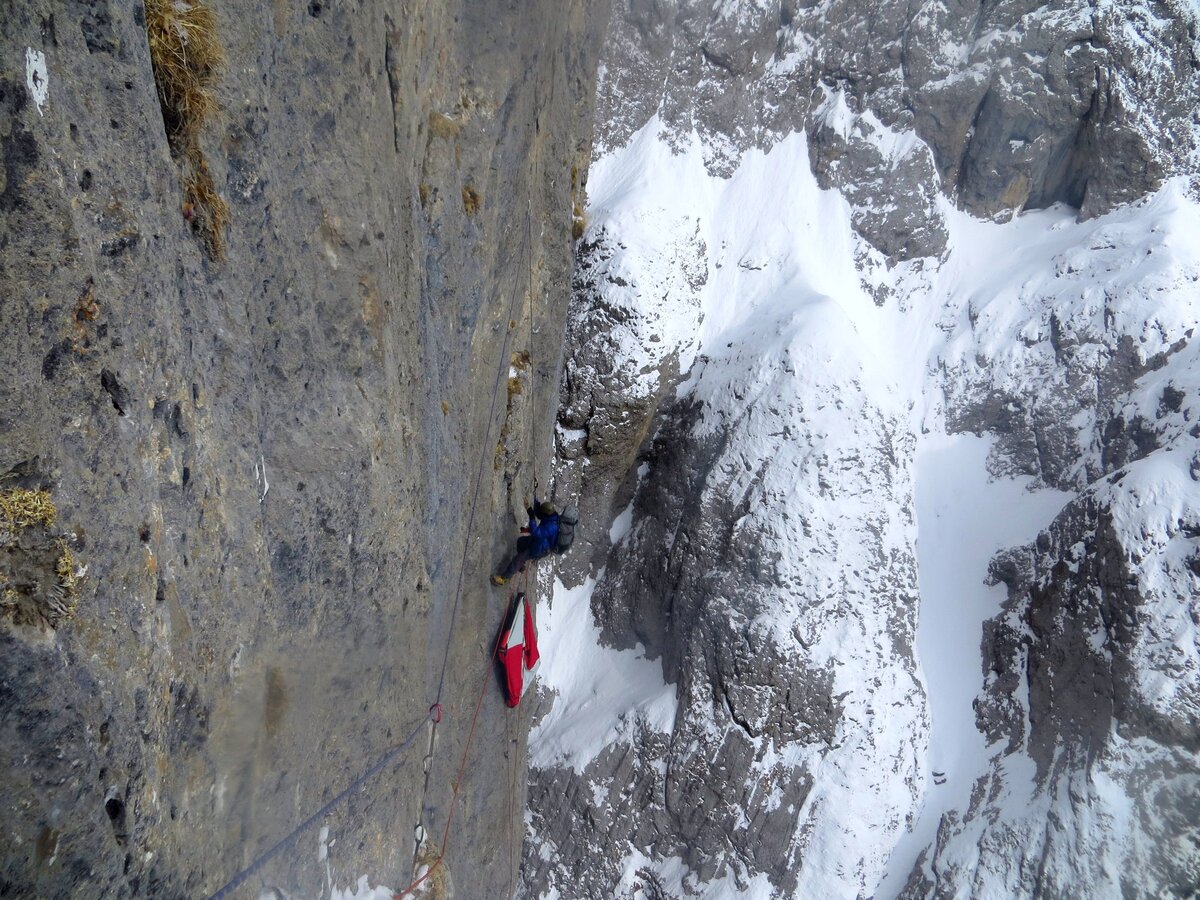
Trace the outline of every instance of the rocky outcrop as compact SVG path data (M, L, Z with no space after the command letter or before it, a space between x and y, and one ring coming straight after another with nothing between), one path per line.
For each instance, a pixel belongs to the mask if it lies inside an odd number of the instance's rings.
M220 111L198 137L206 167L230 210L222 260L192 232L199 213L180 181L188 170L169 146L149 55L141 3L9 3L0 26L0 285L0 469L53 496L60 529L85 573L74 618L56 629L0 623L0 738L5 816L0 892L49 896L205 896L321 806L422 720L435 695L452 626L436 753L427 734L367 790L330 814L320 856L315 829L262 871L249 890L271 885L306 896L365 875L400 887L410 879L417 823L440 834L467 730L463 712L486 666L479 647L498 622L502 598L485 590L485 576L511 537L499 514L527 486L548 442L570 271L572 178L586 172L600 6L558 2L515 10L417 3L216 5L217 35L227 60L213 88ZM520 837L506 788L515 757L499 702L482 714L476 745L506 748L474 757L447 863L462 897L497 895L511 878L508 850ZM506 404L487 405L507 352L528 354L497 452ZM477 511L467 486L484 473ZM467 588L455 599L465 546Z
M778 893L793 893L804 864L817 871L836 864L818 859L824 840L856 845L854 815L817 771L852 770L869 755L857 725L870 705L895 706L902 690L917 690L910 667L916 577L910 544L891 545L884 520L863 514L868 504L885 516L904 477L890 468L887 446L873 446L856 459L866 483L834 484L827 473L850 466L846 445L824 446L817 434L795 426L814 410L770 410L766 399L779 396L761 384L744 392L765 397L743 413L748 420L706 433L704 406L688 403L673 406L658 418L656 436L637 459L645 475L633 502L634 531L610 551L591 606L605 638L620 648L639 644L662 664L664 676L679 686L679 708L670 735L639 728L631 746L610 746L581 772L559 767L534 770L529 791L538 843L526 853L523 875L536 896L556 889L564 896L610 896L617 889L632 846L660 858L678 858L698 882L744 889L765 874ZM892 678L890 688L855 692L839 676L839 661L814 646L826 629L859 634L866 680ZM796 444L820 447L798 472L790 458L745 460L746 432L791 427ZM897 734L873 737L892 758L876 777L903 785L911 773L913 747ZM888 603L865 618L858 597L885 597ZM864 429L880 423L864 415Z
M1005 551L992 561L991 577L1007 589L1008 603L984 630L985 681L978 708L980 728L1004 747L992 772L980 781L965 822L945 823L930 864L942 874L938 884L978 885L1002 872L1013 889L1034 894L1070 893L1078 883L1101 883L1124 896L1188 896L1200 882L1200 858L1194 850L1200 680L1195 641L1199 496L1193 460L1199 439L1195 315L1183 302L1200 271L1200 259L1169 236L1187 228L1168 192L1111 216L1082 247L1057 255L1045 277L1026 281L1001 325L987 302L978 304L971 317L975 343L961 357L948 359L950 422L997 435L989 467L999 473L1019 472L1079 492L1033 544ZM1032 760L1033 813L1022 818L1007 813L1002 769L1016 759ZM981 848L982 858L973 874L963 863L963 844ZM926 896L928 872L910 882L911 896ZM979 349L1008 345L1003 355ZM1083 286L1103 282L1103 293Z
M565 568L566 581L591 588L591 612L607 643L658 659L680 702L669 728L630 710L619 740L585 762L542 759L530 774L531 828L524 873L530 892L565 896L872 896L887 872L890 895L1183 896L1195 891L1196 677L1196 456L1193 280L1197 79L1195 13L1183 4L875 4L634 3L613 15L599 78L595 217L581 252L573 318L581 326L567 363L559 470L596 524L590 553ZM887 859L947 777L924 767L931 733L914 647L917 609L913 456L924 432L943 429L993 438L987 471L1076 496L1032 545L1005 550L990 567L1009 600L982 630L982 666L972 671L983 773L966 775L963 805L935 818L927 841ZM685 282L663 279L666 232L691 235ZM700 332L655 343L662 307ZM789 164L799 145L809 170ZM707 176L690 172L697 153Z
M946 244L934 198L938 190L975 215L1006 217L1019 210L1066 202L1091 217L1154 190L1171 174L1192 172L1188 161L1196 150L1192 113L1200 99L1194 39L1184 21L1190 14L1183 3L1072 2L1050 5L999 0L975 4L940 2L913 11L903 4L781 3L687 4L639 3L622 10L609 27L598 101L598 149L619 147L655 113L670 135L697 130L712 172L728 175L749 147L767 149L792 132L808 132L815 170L825 186L840 188L857 207L856 228L869 243L894 260L940 254ZM830 121L829 97L842 97L849 113ZM888 131L914 132L921 142L890 140Z
M629 266L620 249L603 231L579 245L565 346L572 349L565 359L561 404L557 420L556 442L558 458L586 464L586 468L568 465L559 469L558 489L562 496L579 497L585 522L611 520L614 509L632 502L639 456L648 443L662 406L668 402L693 354L694 334L700 323L697 293L707 279L703 242L684 224L670 242L663 274L644 280L643 273ZM582 578L609 548L607 539L587 529L582 542L559 566L573 578ZM652 293L658 301L653 311L647 309L640 298Z

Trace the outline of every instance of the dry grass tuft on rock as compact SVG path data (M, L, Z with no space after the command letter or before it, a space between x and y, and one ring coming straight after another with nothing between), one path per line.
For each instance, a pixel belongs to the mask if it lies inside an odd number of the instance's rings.
M431 112L428 118L428 129L431 137L446 140L451 140L457 137L462 125L457 121L441 113Z
M6 536L34 525L52 526L57 519L57 509L48 490L14 488L0 492L0 541L4 541Z
M477 212L481 205L482 199L477 190L472 185L464 185L461 192L464 209L468 216L472 216Z
M225 63L224 51L217 37L215 14L205 3L188 0L145 0L147 34L156 83L168 136L173 139L198 132L205 121L218 110L212 88L219 70Z
M213 90L217 77L226 60L217 32L215 15L211 7L201 0L145 0L147 36L164 125L172 151L183 169L184 200L181 211L214 260L224 256L224 233L229 221L229 205L218 193L200 145L202 127L219 109Z
M190 153L185 163L184 191L185 195L185 210L190 209L190 217L185 211L185 217L189 219L195 232L201 237L211 258L221 260L224 256L224 234L229 222L230 214L228 203L218 193L206 161L197 149L194 155Z
M577 241L581 239L586 231L588 222L586 212L582 205L578 200L573 204L572 223L572 238Z
M578 165L572 165L570 172L571 193L573 198L571 231L573 239L577 241L581 239L586 231L588 223L586 211L586 193L585 186L581 183Z
M448 900L452 895L449 874L444 861L439 861L438 855L433 847L426 843L421 846L416 857L416 868L415 877L420 878L428 872L428 876L416 889L414 896L426 898L430 900Z
M512 408L512 402L514 397L523 393L522 374L528 372L531 367L531 358L528 350L521 350L512 353L510 360L510 373L507 386L508 409L511 414Z
M58 628L73 618L77 610L82 571L66 538L55 534L51 530L57 518L57 510L49 492L41 489L14 488L0 492L0 617L18 626Z

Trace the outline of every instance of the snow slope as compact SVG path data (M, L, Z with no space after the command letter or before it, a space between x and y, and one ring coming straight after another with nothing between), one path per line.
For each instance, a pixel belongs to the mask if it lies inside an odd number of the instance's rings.
M614 512L609 536L619 549L583 588L556 587L545 656L562 652L569 663L542 671L553 706L534 734L532 836L525 877L545 896L586 896L596 883L631 891L636 876L720 896L755 896L760 874L787 896L865 896L886 876L880 898L937 877L951 892L1017 893L1045 854L1049 881L1067 890L1090 868L1045 842L1048 809L1079 834L1101 808L1108 827L1074 843L1113 876L1131 861L1147 864L1145 884L1159 876L1136 808L1149 783L1129 784L1139 754L1174 773L1160 788L1177 794L1190 784L1177 755L1160 760L1142 739L1113 738L1089 790L1080 793L1077 769L1048 766L1028 745L1042 727L1035 674L1021 675L1007 698L1025 718L1006 744L979 731L992 621L1024 628L1001 588L986 585L993 553L1032 541L1081 490L1114 512L1118 537L1140 562L1137 578L1149 602L1135 650L1134 680L1152 708L1195 716L1195 546L1197 442L1191 411L1197 369L1190 346L1200 213L1179 182L1154 197L1085 223L1057 206L1000 224L975 221L944 204L949 240L945 256L890 266L853 232L854 209L839 193L817 187L803 134L792 134L767 152L748 150L728 179L710 176L698 137L663 134L656 118L592 167L589 241L606 247L607 302L620 309L625 336L611 359L613 371L659 383L662 359L676 357L686 375L662 418L632 505ZM1115 417L1156 416L1157 447L1141 459L1116 456L1104 427ZM875 127L882 149L913 151L917 138ZM597 636L625 646L648 640L641 652L579 651ZM596 868L586 883L564 860L568 842ZM538 808L538 780L553 784L560 808ZM703 825L678 810L681 800L703 804ZM717 800L695 792L696 777L721 785ZM652 801L638 810L613 801L631 791ZM993 437L943 437L947 425ZM598 616L559 626L560 607L582 617ZM1015 842L1024 846L1024 862L1002 858ZM660 658L671 692L645 658ZM1169 821L1156 835L1180 840Z
M627 735L633 728L647 728L660 732L671 732L677 708L676 690L662 680L661 667L645 660L639 653L605 648L590 613L589 602L595 580L589 580L577 588L566 588L556 581L551 604L541 606L538 611L539 644L554 648L554 652L546 657L539 676L543 684L554 685L561 695L573 698L570 704L556 704L530 733L530 764L539 768L565 763L581 773L601 749Z
M987 771L992 755L1000 752L976 726L973 701L979 690L984 667L979 644L985 621L999 613L1004 595L1003 587L986 584L989 560L1000 550L1032 541L1072 495L1052 490L1030 491L1027 478L991 480L986 465L991 439L969 435L929 435L918 445L915 476L921 606L917 646L928 696L931 730L927 767L927 791L915 826L894 848L886 877L877 890L877 897L896 897L921 853L933 844L939 822L948 812L966 812L976 780Z

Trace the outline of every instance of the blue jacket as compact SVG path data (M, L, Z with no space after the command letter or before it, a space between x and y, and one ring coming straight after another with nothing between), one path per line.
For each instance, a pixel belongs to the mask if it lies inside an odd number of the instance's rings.
M529 534L533 541L529 554L534 558L539 558L545 556L553 549L557 542L559 523L559 518L557 514L541 518L534 509L529 509L530 516L528 528Z

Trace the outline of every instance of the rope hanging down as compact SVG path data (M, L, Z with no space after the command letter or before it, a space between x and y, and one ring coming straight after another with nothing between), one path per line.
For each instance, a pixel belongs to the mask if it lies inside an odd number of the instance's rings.
M376 763L355 779L343 790L281 840L236 875L225 885L212 895L208 900L222 900L239 887L267 862L292 843L304 831L321 819L347 798L355 791L385 768L388 764L413 743L427 722L434 718L434 707L420 720L404 740L385 753Z
M444 860L458 795L465 774L467 761L472 744L488 681L492 674L492 665L487 665L484 671L468 736L455 780L452 786L451 799L438 856L419 877L407 886L393 895L394 900L399 900L412 893L435 873ZM501 640L503 636L502 631L497 637L488 663L494 663L498 657ZM515 593L515 585L510 582L507 604L511 606ZM528 593L528 572L522 572L524 590ZM511 804L508 828L512 829ZM511 896L511 874L509 892L506 896Z
M351 782L348 786L210 896L209 900L224 900L269 861L294 842L297 837L343 802L355 791L374 777L413 743L428 721L435 731L443 716L442 701L450 648L452 644L463 587L469 545L465 541L435 702L403 741L390 749L372 766ZM511 327L506 327L505 337L492 393L488 418L487 438L481 450L479 466L476 475L466 534L472 534L490 438L499 392L511 348ZM467 756L471 746L490 670L489 666L485 672L463 757L452 791L452 798L439 856L422 877L396 896L402 897L428 878L444 859L456 799L464 775ZM527 209L527 226L525 238L530 298L530 335L532 340L532 211ZM512 322L519 291L515 289L508 308L508 322ZM492 655L493 661L499 646L499 638ZM510 587L509 598L511 603L512 591Z
M491 445L490 436L501 384L510 361L512 329L506 326L502 350L493 388L487 421L488 427L484 444L481 450L466 530L468 540L464 546L451 614L451 618L438 685L437 702L442 700L449 653L456 625L457 613L462 594L468 553L467 548L473 529L485 466ZM525 241L527 258L529 262L529 289L532 294L532 262L531 231L527 229ZM513 315L520 292L515 289L508 308L507 323L514 322ZM527 220L532 213L527 211Z
M475 732L477 722L491 669L491 664L485 670L469 732L456 778L453 784L450 805L438 855L422 875L393 896L398 900L410 894L430 877L443 863L458 795ZM506 329L491 401L488 420L488 439L481 453L468 520L467 535L471 535L490 441L491 428L506 362L510 358L512 327ZM441 700L450 649L456 624L456 618L464 581L467 554L465 545L462 559L438 688L438 705ZM530 352L532 357L533 260L532 255L532 207L531 200L527 207L525 242L528 272ZM508 323L515 322L513 316L519 292L514 290L508 309ZM501 638L498 634L489 662L495 663ZM515 587L510 583L507 603L511 605ZM528 572L522 572L524 584L528 593ZM532 370L529 405L533 405ZM507 896L511 896L513 884L511 873ZM507 826L511 832L512 820L511 814Z

